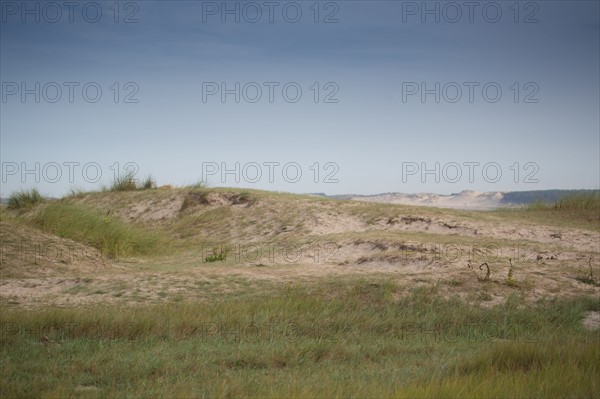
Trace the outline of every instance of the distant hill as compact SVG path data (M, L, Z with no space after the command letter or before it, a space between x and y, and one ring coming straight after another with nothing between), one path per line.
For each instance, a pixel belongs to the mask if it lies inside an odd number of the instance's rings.
M461 192L448 195L444 195L429 193L406 194L404 193L385 193L373 195L356 195L352 194L342 195L335 195L329 197L341 200L351 200L371 202L399 204L419 206L428 206L446 208L480 210L486 210L504 207L511 207L520 206L539 201L546 202L555 202L569 196L581 194L599 194L600 190L547 190L512 192L478 192L466 190Z
M519 191L511 192L477 192L468 190L448 195L429 193L423 193L411 194L392 192L370 195L346 194L329 196L324 193L312 193L308 195L344 200L355 200L360 201L411 205L420 206L431 206L445 208L468 209L477 209L481 210L524 205L536 202L556 202L568 196L584 194L593 194L600 195L600 190L565 190L553 189L551 190ZM9 198L0 198L0 204L6 205Z

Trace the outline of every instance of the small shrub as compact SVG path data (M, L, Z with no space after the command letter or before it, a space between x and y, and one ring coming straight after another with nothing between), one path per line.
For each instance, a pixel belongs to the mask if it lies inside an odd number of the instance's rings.
M224 253L220 253L218 254L214 254L210 255L205 258L205 262L209 262L210 263L220 261L225 261L226 259L226 254Z
M7 207L10 209L24 209L29 208L39 203L43 202L43 198L39 192L35 188L27 191L22 191L16 192L11 194L8 200Z
M227 250L221 247L218 251L214 250L212 251L213 253L205 257L205 262L209 262L210 263L220 261L225 261L227 256Z

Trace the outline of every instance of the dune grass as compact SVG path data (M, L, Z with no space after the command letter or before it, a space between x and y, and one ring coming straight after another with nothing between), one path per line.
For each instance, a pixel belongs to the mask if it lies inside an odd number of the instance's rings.
M582 223L589 226L593 226L600 231L600 193L594 194L583 194L570 196L554 203L547 204L541 203L535 203L528 206L527 211L538 214L551 220L558 219L562 221L566 221L570 220L576 222Z
M583 228L596 231L600 231L600 193L593 193L591 194L578 194L567 197L554 203L539 201L532 203L520 208L512 209L499 209L494 212L504 217L515 218L522 220L529 220L538 223L563 227L570 227Z
M65 201L51 202L34 213L31 218L34 225L47 232L85 244L90 245L99 250L102 254L115 259L134 256L161 254L166 248L166 244L159 234L128 225L118 219L109 216L81 205L72 204Z
M551 210L563 212L581 213L585 215L590 214L596 214L600 212L600 193L595 193L593 194L579 194L568 196L563 199L552 203L540 201L533 202L525 207L525 209L530 211L543 210Z
M133 173L127 173L122 175L117 176L109 187L104 190L106 191L117 192L128 191L147 190L156 188L156 182L153 177L149 174L143 181L138 181Z
M36 188L30 190L25 190L12 193L9 197L7 204L7 208L15 210L32 208L31 207L44 201L44 199Z
M253 297L223 299L214 303L166 303L134 307L101 305L86 309L39 309L26 312L3 307L0 312L3 377L0 381L0 394L3 398L36 396L113 397L528 397L594 397L599 393L600 357L596 333L583 330L580 323L585 311L600 309L597 298L544 301L526 308L516 296L491 309L467 305L457 299L443 299L430 289L418 289L398 300L399 287L385 280L372 278L299 287L295 286Z

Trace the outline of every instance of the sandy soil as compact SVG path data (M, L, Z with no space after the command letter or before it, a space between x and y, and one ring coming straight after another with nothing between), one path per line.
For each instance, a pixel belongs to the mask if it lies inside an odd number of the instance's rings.
M252 295L290 284L306 284L316 281L338 281L347 277L381 278L393 280L408 293L415 287L430 287L448 297L455 295L484 306L494 305L515 294L529 301L550 297L600 296L600 286L583 281L591 266L594 276L600 276L600 235L588 230L523 224L515 222L469 219L450 213L421 212L416 208L399 208L398 212L381 218L368 218L354 212L352 203L298 201L290 204L271 198L261 199L257 205L239 193L186 194L179 191L166 189L151 198L132 198L119 204L103 198L95 206L113 210L116 217L157 228L173 224L178 218L202 215L213 210L226 209L230 212L225 224L217 220L208 231L219 225L219 234L227 236L237 244L225 262L206 263L204 253L194 247L167 257L128 262L107 258L93 248L28 227L5 218L1 222L0 236L2 260L0 267L0 301L11 306L33 307L46 306L76 306L112 303L140 304L160 301L213 300L226 295ZM486 261L490 268L489 280L477 266ZM516 284L507 284L511 263ZM591 315L590 325L597 325L598 315ZM200 230L211 221L197 225Z

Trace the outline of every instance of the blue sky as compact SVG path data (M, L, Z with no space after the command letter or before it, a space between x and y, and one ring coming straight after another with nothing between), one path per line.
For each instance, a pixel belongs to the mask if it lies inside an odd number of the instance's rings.
M160 184L189 184L205 178L211 186L234 186L294 192L356 193L405 192L513 191L558 188L599 188L600 152L600 27L599 1L477 2L471 17L465 2L321 1L274 2L271 23L267 2L134 1L116 3L112 1L82 2L71 13L65 2L1 1L0 33L2 197L17 189L37 187L46 195L64 195L70 187L92 188L109 182L129 164L141 179L150 172ZM222 85L233 92L221 98ZM73 102L69 101L69 86L73 89ZM299 87L303 93L292 103ZM22 97L22 88L33 92ZM240 15L224 13L224 7ZM422 88L431 92L421 97ZM422 176L423 168L433 171Z

